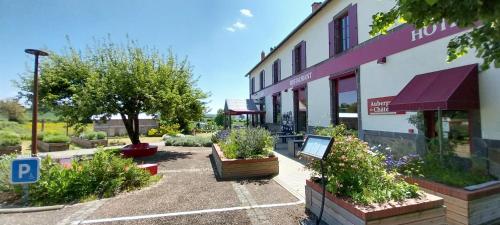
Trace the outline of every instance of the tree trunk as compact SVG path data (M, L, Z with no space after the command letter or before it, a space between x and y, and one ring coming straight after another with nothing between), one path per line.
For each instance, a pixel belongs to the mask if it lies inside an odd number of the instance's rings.
M128 136L132 143L133 144L138 144L140 143L139 136L139 125L138 114L128 114L127 117L124 113L120 113L122 120L127 131Z

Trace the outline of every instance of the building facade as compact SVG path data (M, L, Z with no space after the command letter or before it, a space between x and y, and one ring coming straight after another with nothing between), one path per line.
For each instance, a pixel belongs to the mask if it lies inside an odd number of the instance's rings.
M465 158L476 157L483 161L482 166L495 176L500 178L500 106L497 102L500 97L500 70L492 66L489 70L479 71L478 67L482 62L472 49L467 55L447 64L447 44L451 39L469 31L444 22L420 29L404 24L394 26L386 35L373 37L369 33L374 13L388 11L395 5L393 0L370 1L352 0L327 0L322 3L314 3L311 14L268 54L261 57L261 61L248 72L250 98L255 99L266 113L263 123L276 125L281 123L282 115L291 115L296 132L312 132L315 128L344 123L351 129L357 130L360 138L372 144L385 144L401 152L420 152L427 145L426 140L435 137L437 132L442 131L445 138L460 140L456 154Z

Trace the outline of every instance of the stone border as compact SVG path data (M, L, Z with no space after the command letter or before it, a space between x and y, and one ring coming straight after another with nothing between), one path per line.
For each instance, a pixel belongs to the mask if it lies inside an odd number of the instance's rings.
M62 151L69 150L69 143L48 143L38 140L37 141L37 145L40 152L49 152Z
M71 137L71 142L81 147L88 148L95 148L99 146L107 147L108 145L108 139L88 140L77 137Z
M0 214L21 213L38 212L44 211L55 210L61 209L65 207L65 205L54 205L52 206L34 207L15 208L0 208Z
M6 146L4 147L0 146L0 155L9 154L15 153L20 154L22 150L22 146L20 145L16 146Z
M324 198L345 210L344 214L353 214L347 217L355 216L357 220L368 221L377 220L390 217L396 217L401 215L414 213L429 210L443 208L444 200L440 197L425 193L424 192L422 197L418 199L409 199L401 203L393 202L382 204L375 204L368 206L354 205L341 198L337 197L327 191ZM306 207L312 207L312 193L308 193L308 189L321 195L322 191L322 186L310 180L306 180ZM445 210L443 210L442 215L443 219ZM325 208L326 210L326 203Z
M217 144L212 144L212 156L214 160L216 169L218 174L221 179L234 179L241 178L262 177L276 175L279 173L279 166L278 157L271 157L259 159L229 159L225 158L223 153L220 148Z

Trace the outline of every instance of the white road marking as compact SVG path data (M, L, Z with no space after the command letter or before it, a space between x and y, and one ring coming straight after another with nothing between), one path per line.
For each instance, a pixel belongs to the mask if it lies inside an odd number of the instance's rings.
M147 219L166 217L183 216L188 215L201 214L212 213L233 211L253 209L262 208L266 208L283 207L296 205L305 203L302 201L297 201L297 202L270 204L259 205L247 206L234 207L214 209L209 209L192 211L178 212L160 214L156 214L135 216L118 217L112 218L108 218L89 220L74 221L70 224L84 224L101 223L119 221L121 221Z

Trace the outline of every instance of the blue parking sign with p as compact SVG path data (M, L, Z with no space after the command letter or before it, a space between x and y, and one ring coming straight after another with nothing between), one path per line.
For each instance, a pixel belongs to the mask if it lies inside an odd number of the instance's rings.
M31 157L27 158L20 158L12 160L11 169L11 184L21 184L34 183L38 181L40 176L40 158L36 157Z

